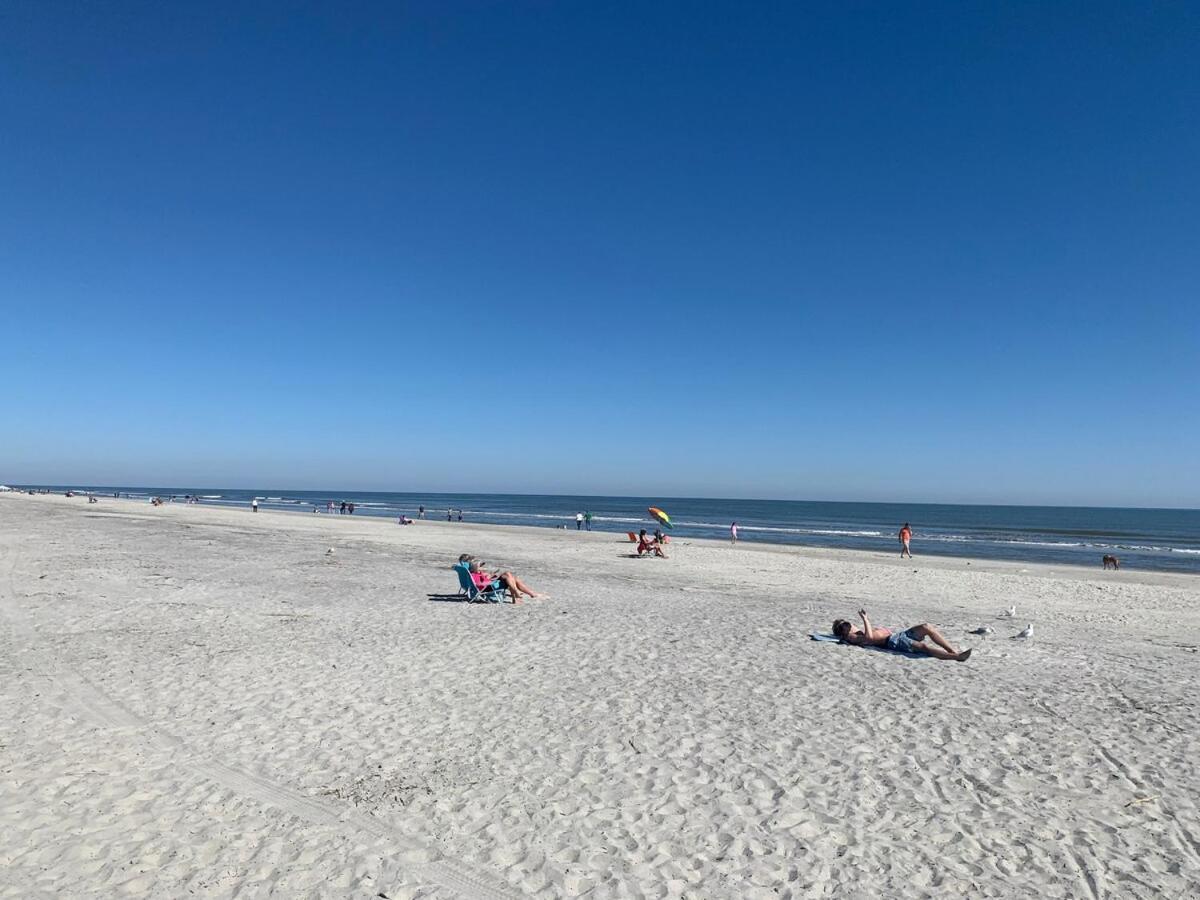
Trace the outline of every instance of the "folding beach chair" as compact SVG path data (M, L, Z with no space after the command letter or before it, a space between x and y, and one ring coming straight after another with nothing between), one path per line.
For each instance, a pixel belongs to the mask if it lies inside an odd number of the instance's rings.
M453 566L458 576L460 585L459 594L466 597L468 602L489 602L498 603L502 601L504 596L504 590L491 588L481 589L474 584L468 565L460 563Z

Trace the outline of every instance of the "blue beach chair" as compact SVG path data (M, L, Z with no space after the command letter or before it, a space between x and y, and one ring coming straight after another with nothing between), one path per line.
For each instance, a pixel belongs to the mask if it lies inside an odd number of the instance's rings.
M504 595L504 588L496 589L492 588L482 589L476 586L472 579L468 564L459 563L453 566L458 576L460 585L459 594L465 597L468 602L490 602L497 603L502 602Z

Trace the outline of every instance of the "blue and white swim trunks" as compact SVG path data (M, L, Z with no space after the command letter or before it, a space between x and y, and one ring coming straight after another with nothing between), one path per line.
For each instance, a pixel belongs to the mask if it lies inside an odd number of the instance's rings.
M914 652L913 644L920 639L914 633L914 627L901 632L894 632L886 639L886 645L887 649L897 652Z

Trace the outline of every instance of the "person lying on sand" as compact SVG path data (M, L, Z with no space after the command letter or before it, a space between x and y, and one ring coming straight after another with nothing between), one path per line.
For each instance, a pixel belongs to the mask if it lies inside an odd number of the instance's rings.
M491 574L482 569L478 561L471 560L469 564L469 570L473 581L477 587L484 590L491 589L498 590L502 588L506 589L512 598L514 603L519 603L522 593L531 598L546 598L546 595L535 592L510 571L497 574Z
M971 655L971 650L957 651L948 643L938 630L928 623L917 624L901 632L893 632L890 628L872 627L865 610L859 610L863 625L862 630L854 629L848 621L839 618L833 622L833 632L842 642L862 646L877 646L898 652L922 653L944 660L966 661ZM927 637L933 644L924 643Z

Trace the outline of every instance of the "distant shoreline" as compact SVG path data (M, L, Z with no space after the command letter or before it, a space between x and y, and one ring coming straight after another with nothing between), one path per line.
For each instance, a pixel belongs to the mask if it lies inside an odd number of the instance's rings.
M913 559L901 559L897 554L874 549L814 546L763 541L740 541L735 548L720 538L668 535L677 546L692 544L743 553L766 553L790 555L809 560L874 562L903 570L926 569L983 573L1002 573L1054 578L1056 574L1073 579L1086 574L1095 574L1098 580L1160 585L1179 584L1180 579L1192 583L1200 574L1188 571L1152 569L1123 569L1118 572L1104 572L1101 566L1067 562L1052 563L951 555L922 554L918 548ZM389 533L395 529L419 527L487 533L498 529L503 534L522 533L543 537L549 533L592 540L615 539L622 533L611 530L576 532L573 527L566 529L518 524L473 521L449 522L435 517L417 522L412 526L399 526L389 517L362 514L346 515L322 513L319 518L372 529L383 528ZM151 509L145 499L100 497L102 502L118 500L124 508L149 520L173 510L239 512L257 521L281 514L308 520L317 518L312 512L294 508L263 508L256 514L247 505L234 507L212 503L187 504L178 501ZM55 493L31 495L15 492L0 495L0 502L7 497L67 504L87 501L83 495L70 498Z
M373 492L301 492L184 487L86 486L19 485L20 489L62 493L70 489L108 497L118 491L136 498L200 496L204 504L230 508L248 507L256 497L261 508L328 512L330 501L356 504L355 515L418 518L424 505L427 517L497 524L575 529L578 514L592 512L591 528L618 533L658 527L646 512L649 505L667 509L678 537L725 539L736 520L742 541L819 548L840 548L888 554L898 549L896 534L903 522L912 523L914 550L926 557L981 559L1089 567L1100 564L1102 556L1117 555L1123 568L1200 573L1200 511L1122 508L843 503L830 501L720 500L698 498L624 497L510 494L428 494Z
M250 494L256 492L260 495L283 496L309 495L329 498L359 496L402 496L436 498L449 498L472 496L501 498L530 497L592 501L617 499L638 503L650 499L650 495L544 493L536 492L522 493L487 491L450 492L442 491L402 491L347 489L204 487L193 486L184 488L155 485L96 485L76 487L79 483L65 484L8 484L13 490L62 492L67 490L110 494L115 491L140 493L149 492L179 497L195 492L234 494ZM1200 507L1174 506L1135 506L927 501L799 499L764 497L715 497L654 494L653 498L664 503L675 501L700 501L743 504L772 503L841 506L865 506L894 507L899 513L916 508L934 508L1111 511L1200 513Z

